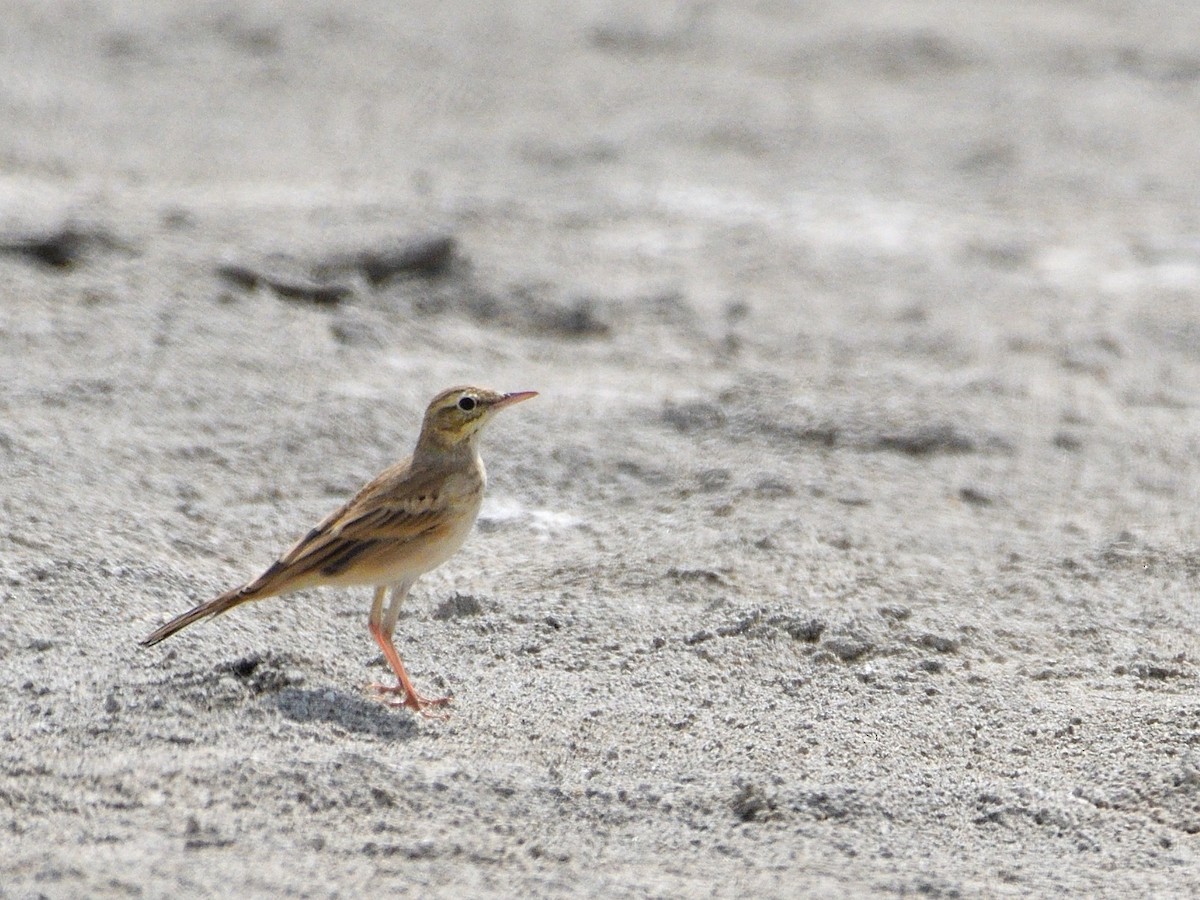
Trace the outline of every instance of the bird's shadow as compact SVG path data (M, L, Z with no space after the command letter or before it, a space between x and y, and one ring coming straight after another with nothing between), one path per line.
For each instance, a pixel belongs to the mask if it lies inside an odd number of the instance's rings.
M276 707L285 718L302 723L330 723L351 732L369 735L387 740L409 740L419 735L419 729L408 712L389 708L381 704L335 689L307 690L293 687L281 690L275 695L274 702Z

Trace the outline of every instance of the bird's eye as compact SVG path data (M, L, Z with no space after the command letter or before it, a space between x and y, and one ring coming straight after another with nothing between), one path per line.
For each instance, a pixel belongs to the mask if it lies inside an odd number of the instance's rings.
M473 410L477 404L475 399L470 396L463 396L458 401L457 405L460 410L467 411Z

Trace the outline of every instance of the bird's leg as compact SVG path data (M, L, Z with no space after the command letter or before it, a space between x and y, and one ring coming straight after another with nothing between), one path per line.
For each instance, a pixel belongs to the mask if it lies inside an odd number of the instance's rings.
M405 581L391 586L391 598L385 615L381 606L387 586L377 587L369 621L369 629L399 681L396 686L372 685L373 689L382 694L402 694L404 698L390 701L391 705L406 707L427 716L433 715L427 708L447 704L451 698L426 698L417 692L393 643L392 638L400 608L413 582Z
M380 585L375 587L372 606L369 616L368 628L372 636L388 659L388 652L381 637L383 617L383 602L387 594L388 585ZM371 683L368 687L377 693L402 693L404 688L400 685L386 685L379 683Z
M389 650L390 641L385 637L385 620L383 602L389 590L389 585L379 585L375 589L371 611L369 617L369 629L373 637L382 650L389 665L394 672L398 669L392 661L392 655L397 655L393 644ZM392 685L387 685L380 683L373 683L368 686L378 694L406 694L406 689L402 679L400 684ZM393 594L396 586L392 586ZM401 662L400 669L404 670Z
M389 637L393 635L397 622L400 609L416 578L397 583L391 586L391 598L382 621L384 631Z

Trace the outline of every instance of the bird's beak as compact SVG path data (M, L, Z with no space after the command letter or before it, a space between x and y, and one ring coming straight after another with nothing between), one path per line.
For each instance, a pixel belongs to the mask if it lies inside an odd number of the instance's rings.
M504 394L501 398L493 403L493 409L500 409L523 401L537 396L539 392L533 391L523 391Z

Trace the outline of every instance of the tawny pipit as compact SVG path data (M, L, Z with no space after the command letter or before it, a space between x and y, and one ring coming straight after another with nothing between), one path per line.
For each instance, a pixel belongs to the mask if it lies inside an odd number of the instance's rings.
M331 514L254 580L229 591L173 619L148 636L141 644L151 646L198 620L222 613L240 604L316 586L375 586L368 626L399 682L396 686L374 685L380 692L404 695L393 703L419 712L449 702L449 698L425 698L416 691L391 640L401 605L417 578L444 562L462 546L479 512L487 479L478 444L481 430L498 410L536 396L532 391L503 394L470 386L444 390L428 405L414 455L390 467L364 486L347 504ZM390 599L385 612L384 599L390 589Z

